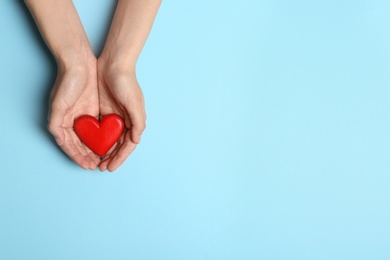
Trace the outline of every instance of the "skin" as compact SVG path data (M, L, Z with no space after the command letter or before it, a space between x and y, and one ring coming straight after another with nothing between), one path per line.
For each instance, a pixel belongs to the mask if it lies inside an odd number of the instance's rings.
M98 60L94 55L76 10L71 0L25 0L48 46L52 52L58 64L58 71L57 78L50 95L50 107L48 128L55 138L58 144L69 157L84 169L96 169L114 171L123 163L140 142L142 134L145 128L146 117L143 93L137 81L135 70L137 60L149 34L160 4L162 0L119 0L103 52ZM97 117L115 113L123 117L125 121L125 130L118 142L104 157L102 161L80 141L73 129L74 119L82 115L87 114Z

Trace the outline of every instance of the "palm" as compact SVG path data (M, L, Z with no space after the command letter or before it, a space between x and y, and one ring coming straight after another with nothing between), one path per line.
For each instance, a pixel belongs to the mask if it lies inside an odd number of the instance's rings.
M143 98L142 92L135 78L127 75L109 74L103 69L98 70L99 107L101 116L113 113L121 115L125 122L125 129L122 135L118 141L103 158L103 160L99 166L100 170L108 169L108 170L112 171L119 167L136 147L133 136L134 131L133 131L137 115L141 112L144 117Z
M52 106L49 126L52 133L56 136L61 136L61 147L68 156L84 169L95 169L100 161L98 156L96 155L82 143L75 133L73 129L74 120L78 117L85 114L91 115L97 117L99 113L98 98L98 91L96 85L96 77L90 76L80 75L76 73L67 72L59 74L55 85L51 94Z

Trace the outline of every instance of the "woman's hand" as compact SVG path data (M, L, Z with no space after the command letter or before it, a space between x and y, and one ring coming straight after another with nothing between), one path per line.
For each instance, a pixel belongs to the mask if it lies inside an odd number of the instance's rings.
M99 102L97 85L96 58L92 57L87 59L81 60L78 58L73 58L71 64L59 64L59 69L56 81L50 96L50 108L48 128L55 138L58 144L67 155L80 166L85 169L95 170L100 162L100 158L82 143L75 133L73 129L74 120L78 117L86 114L98 117L99 113Z
M90 46L88 39L72 1L32 0L25 0L39 28L44 39L57 61L59 70L55 84L51 93L51 109L49 117L49 130L55 137L60 147L79 165L85 169L94 169L99 165L100 170L107 170L112 171L118 168L135 148L140 141L141 135L145 127L146 120L143 95L135 75L135 64L150 31L161 0L119 0L102 56L97 61ZM100 108L100 115L115 113L121 115L125 121L125 130L117 144L106 154L102 161L80 141L73 129L74 120L79 116L86 114L98 117Z
M43 0L25 0L36 22L45 41L56 59L58 67L58 72L56 81L51 93L50 103L51 107L49 115L49 129L56 139L58 144L69 156L73 160L84 169L95 169L100 162L98 156L94 154L86 147L81 142L73 130L74 119L83 114L87 114L98 117L99 111L99 105L97 85L96 59L89 43L88 39L74 5L72 1L68 0L61 1Z
M137 81L135 71L136 62L150 31L155 17L160 4L162 0L119 0L103 52L98 61L98 81L100 114L103 115L114 113L121 115L124 119L125 123L125 130L118 142L107 154L103 159L99 166L101 171L108 170L113 171L121 165L135 148L140 141L142 133L145 128L145 124L146 118L143 94Z
M145 128L146 117L143 93L137 81L135 73L131 66L117 66L101 57L98 61L98 75L99 105L101 117L113 113L122 116L125 122L125 129L121 137L113 148L104 156L98 168L102 171L106 170L113 171L117 169L126 159L136 147L136 145L140 142L142 133Z

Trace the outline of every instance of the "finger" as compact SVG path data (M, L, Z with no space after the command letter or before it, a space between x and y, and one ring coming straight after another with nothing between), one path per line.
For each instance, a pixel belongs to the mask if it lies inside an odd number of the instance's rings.
M74 147L74 143L73 145L68 143L65 141L61 148L73 161L85 170L89 168L90 166L89 160L77 150L78 149Z
M70 137L66 139L66 143L70 145L67 146L73 147L71 148L75 150L77 149L77 152L84 156L85 158L88 162L89 166L88 168L92 170L95 170L100 162L100 157L97 155L91 150L83 143L81 141L75 132L73 128L68 128L66 132L67 136L69 136ZM74 144L74 146L70 146L73 144Z
M107 170L111 172L117 169L127 158L134 150L136 147L136 143L132 142L130 137L130 133L129 130L126 134L124 142L120 148L117 153L108 164L107 166Z
M91 170L95 170L98 166L100 162L100 158L95 154L92 152L88 152L89 162L89 167ZM87 147L86 149L88 149Z
M106 160L101 162L98 167L100 168L98 169L102 172L106 170L107 168L107 166L109 162L109 161L112 159L108 158Z
M99 170L101 171L105 171L107 168L107 166L115 155L117 154L121 146L117 142L115 149L110 152L102 161L99 165ZM122 137L121 139L123 139Z
M64 110L58 107L54 102L51 107L49 118L48 128L51 133L55 138L57 143L66 154L76 163L81 167L85 169L91 168L92 169L96 168L98 164L92 157L88 156L88 152L74 133L72 135L71 131L67 131L63 126L65 114Z
M83 144L77 144L81 146L78 148L82 156L84 156L87 161L88 161L89 166L88 168L92 170L95 170L99 164L100 162L100 157L95 154L87 147Z
M110 155L108 156L100 162L99 166L99 170L102 172L106 170L107 168L108 163L110 162L112 158L111 157Z
M98 163L94 163L93 158L90 153L85 146L81 142L73 131L66 131L65 134L63 144L60 146L65 153L76 163L81 167L84 169L96 169L96 167Z
M78 144L82 146L78 149L85 150L86 153L85 156L88 157L89 163L89 167L91 170L95 170L97 168L101 161L99 156L97 155L80 141L80 144Z
M131 134L131 141L136 144L140 144L142 134L146 127L146 115L144 109L142 105L138 106L138 109L128 109L129 114L130 118L124 121L131 121L129 122L125 122L127 127L130 128Z
M146 126L145 127L145 123L141 124L137 124L132 126L131 129L131 139L133 143L138 144L140 143L142 134Z

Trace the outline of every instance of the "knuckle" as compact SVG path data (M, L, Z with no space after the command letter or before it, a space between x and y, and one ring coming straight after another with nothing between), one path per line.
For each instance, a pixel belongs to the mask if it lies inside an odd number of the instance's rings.
M49 122L47 126L48 129L50 133L55 134L56 130L56 128L54 124L50 121Z
M146 124L147 123L143 122L140 124L140 128L142 131L145 130L146 126Z
M135 132L137 132L141 133L145 130L146 126L147 125L143 122L141 122L136 125L134 127Z
M141 132L146 128L146 124L145 120L138 120L134 122L133 125L133 129L138 132L138 131Z

